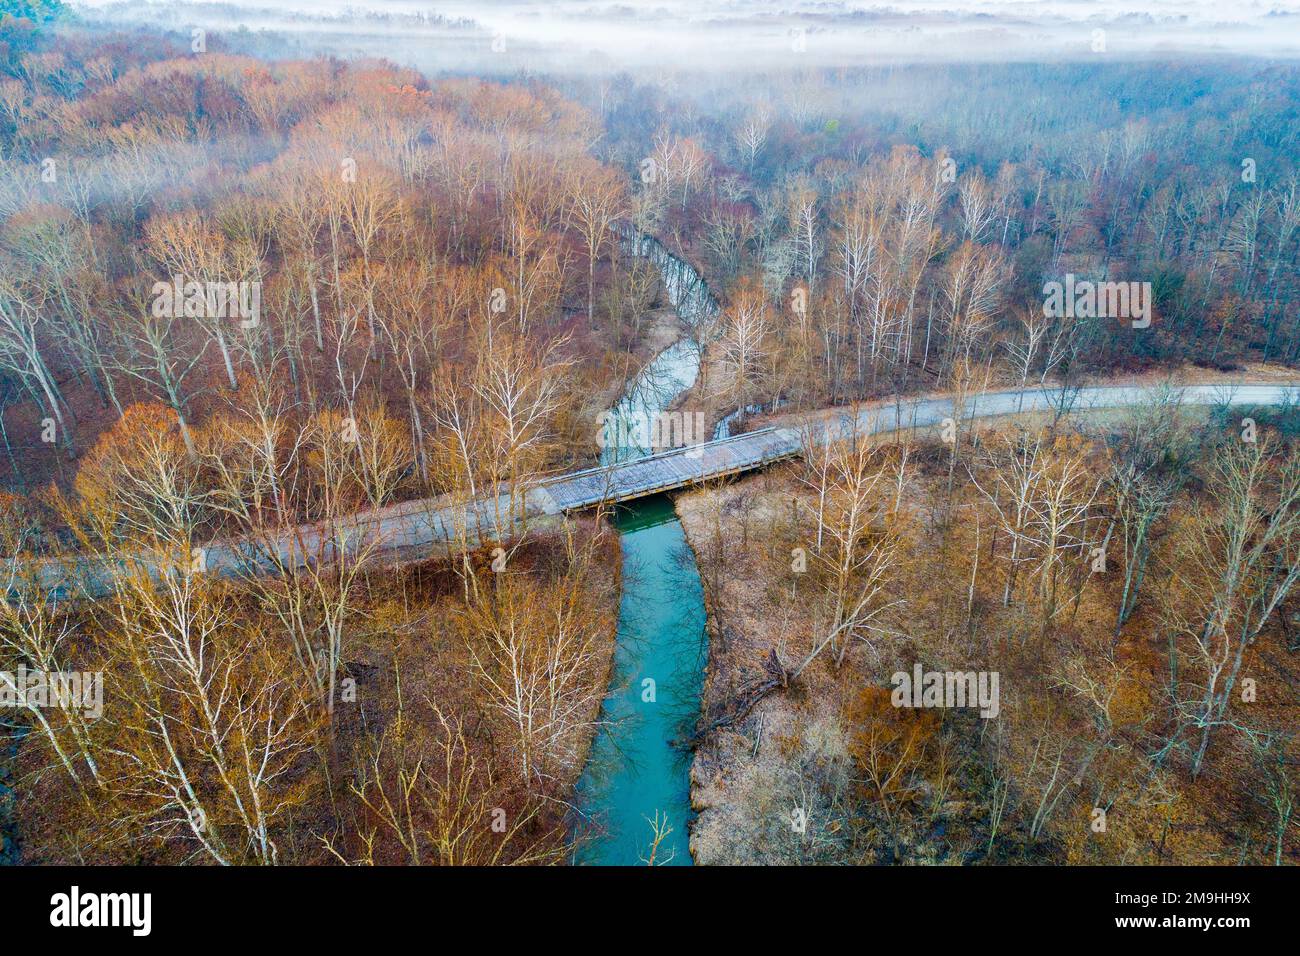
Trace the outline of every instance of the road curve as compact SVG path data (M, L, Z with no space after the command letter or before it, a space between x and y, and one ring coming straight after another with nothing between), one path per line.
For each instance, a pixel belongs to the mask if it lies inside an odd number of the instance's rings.
M509 515L509 495L450 507L444 499L423 499L360 512L329 524L304 525L269 534L263 540L240 539L215 541L201 548L203 572L232 577L271 573L332 560L341 553L391 560L427 557L430 551L463 540L488 543L496 538L497 515ZM805 434L819 442L851 431L853 412L844 408L836 413L809 415L807 423L760 430L629 461L553 477L535 483L524 492L524 521L586 508L604 501L626 500L720 476L755 469L799 453ZM970 398L965 420L1065 409L1074 413L1144 404L1154 399L1152 389L1138 386L1086 386L1063 393L1060 388L989 392ZM42 560L34 571L35 585L51 599L111 594L115 562L94 555L68 561ZM942 398L905 399L899 404L876 403L858 412L860 430L871 434L939 425L953 416L952 400ZM1300 402L1300 382L1293 384L1192 385L1174 389L1182 405L1266 406ZM161 556L141 562L157 577L178 564Z

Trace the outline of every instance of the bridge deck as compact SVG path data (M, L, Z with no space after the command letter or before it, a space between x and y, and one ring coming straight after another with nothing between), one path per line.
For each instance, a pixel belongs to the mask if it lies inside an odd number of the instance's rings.
M589 507L598 503L623 501L761 467L799 454L800 442L798 432L792 429L768 428L726 439L669 450L651 456L585 470L545 481L529 489L529 496L547 515Z

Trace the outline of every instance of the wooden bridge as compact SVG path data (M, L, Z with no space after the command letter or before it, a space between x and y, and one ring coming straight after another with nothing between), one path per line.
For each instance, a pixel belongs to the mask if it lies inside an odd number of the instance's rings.
M341 554L361 554L398 561L428 556L432 550L454 548L462 540L478 545L509 537L531 519L583 510L602 503L618 503L759 469L801 454L805 441L820 443L851 433L870 434L939 425L954 413L950 398L931 398L860 410L840 409L809 418L801 427L769 428L541 480L525 488L459 505L445 498L416 500L348 515L334 521L270 531L259 540L235 539L213 542L201 548L203 570L229 577L272 573L331 561ZM37 587L51 597L109 594L125 560L88 555L67 561L43 560L34 569ZM1239 386L1189 386L1179 390L1180 402L1187 405L1255 405L1300 404L1300 387L1293 385L1243 385ZM1063 395L1057 389L988 393L971 398L962 415L971 419L1063 409ZM1127 386L1081 388L1069 396L1070 411L1082 412L1147 403L1152 399L1145 389ZM177 557L142 555L137 558L157 578L179 565ZM26 576L11 564L12 582Z
M645 457L559 476L534 485L528 490L528 502L546 514L556 514L583 509L602 503L617 503L681 488L707 480L721 478L765 467L777 461L796 456L801 448L800 432L793 428L767 428L737 436L669 450Z

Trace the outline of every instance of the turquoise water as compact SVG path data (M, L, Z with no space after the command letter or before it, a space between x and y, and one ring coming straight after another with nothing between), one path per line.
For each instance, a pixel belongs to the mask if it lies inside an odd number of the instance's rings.
M690 341L681 339L660 353L636 377L618 403L611 408L604 421L601 464L612 464L641 457L663 449L654 445L656 419L663 414L680 394L694 385L699 373L700 359L697 347ZM688 439L692 442L702 440L708 436L701 435Z
M583 821L575 862L592 865L641 865L647 860L653 836L652 820L665 821L672 831L658 845L655 864L690 865L688 824L691 818L689 776L691 754L668 743L692 730L699 711L707 646L702 584L671 500L658 496L641 500L620 511L615 522L621 534L623 587L611 687L602 707L603 726L594 740L592 753L577 790Z

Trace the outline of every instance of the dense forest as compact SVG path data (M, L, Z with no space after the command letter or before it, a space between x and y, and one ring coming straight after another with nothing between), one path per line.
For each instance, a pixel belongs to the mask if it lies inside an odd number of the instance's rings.
M1072 425L1041 419L960 432L951 443L921 431L881 442L857 435L799 464L724 488L691 493L681 509L699 559L718 647L712 654L706 713L723 730L702 742L693 772L701 814L694 845L699 863L892 863L1249 864L1295 862L1296 632L1294 601L1297 469L1292 412L1286 440L1240 441L1241 411L1181 408L1175 389L1156 387L1143 407ZM997 710L899 709L890 680L918 662L939 673L995 673ZM759 721L734 725L735 701L755 702ZM768 658L782 665L786 690L779 694ZM806 814L803 832L789 825L791 806Z
M103 673L104 714L41 706L0 713L12 788L0 830L25 863L571 863L592 828L574 797L610 688L625 567L606 507L533 521L522 488L601 461L603 415L670 341L689 342L700 374L674 407L745 429L940 394L952 400L954 427L871 436L854 430L761 474L701 486L676 499L710 615L704 713L689 716L696 862L1295 863L1299 638L1291 591L1300 574L1300 466L1295 409L1183 408L1176 384L1300 380L1300 68L1261 60L759 69L750 74L428 73L385 59L268 55L265 36L105 29L31 8L0 20L0 551L8 581L0 616L0 668ZM1001 716L890 706L890 675L914 663L1001 674ZM484 502L496 509L493 525L460 523L433 552L401 553L357 533L356 515ZM1123 283L1149 290L1145 316L1045 307L1051 283ZM685 317L662 274L628 240L650 235L699 274L718 308ZM1056 388L1057 409L978 427L962 415L986 391ZM228 540L291 549L270 574L207 574L206 547ZM1072 389L1115 380L1151 388L1141 407L1103 415L1072 414ZM103 593L50 593L42 575L93 554L108 558Z

